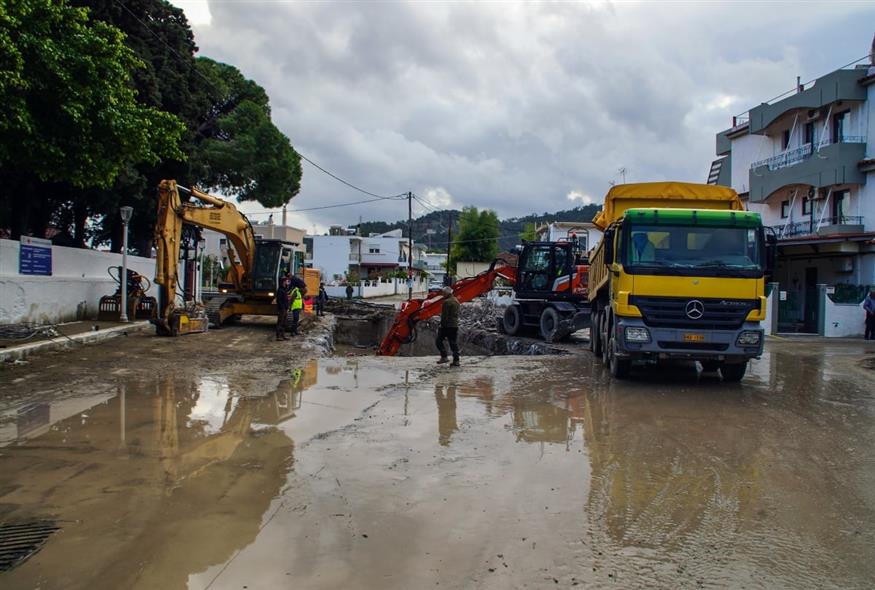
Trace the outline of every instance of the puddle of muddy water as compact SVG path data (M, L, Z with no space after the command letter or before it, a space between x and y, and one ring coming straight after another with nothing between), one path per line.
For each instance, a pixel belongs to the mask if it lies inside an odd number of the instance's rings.
M274 376L210 371L196 378L123 379L107 391L9 409L0 420L0 522L54 517L63 527L30 561L0 577L0 587L83 588L281 588L567 587L577 584L592 587L865 587L875 573L869 557L875 538L875 475L865 450L872 448L873 399L835 363L768 353L742 386L727 387L717 379L702 381L694 373L618 383L599 366L575 358L480 358L460 370L439 369L425 359L333 359L310 363Z
M410 378L410 373L373 367L363 372L354 360L312 361L279 377L214 372L195 378L159 376L148 380L123 380L96 395L69 395L63 400L23 404L0 412L0 522L22 522L50 516L60 522L63 529L42 550L16 569L0 575L1 587L90 588L98 575L103 587L185 588L190 574L224 562L257 536L264 516L285 485L296 459L296 448L318 435L345 427L379 399L381 389Z

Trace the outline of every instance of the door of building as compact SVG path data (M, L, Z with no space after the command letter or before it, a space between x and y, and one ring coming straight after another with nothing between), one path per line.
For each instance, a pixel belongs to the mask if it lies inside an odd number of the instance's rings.
M819 308L817 282L818 273L816 267L809 267L805 269L805 283L804 287L805 291L804 308L804 332L809 333L817 333Z

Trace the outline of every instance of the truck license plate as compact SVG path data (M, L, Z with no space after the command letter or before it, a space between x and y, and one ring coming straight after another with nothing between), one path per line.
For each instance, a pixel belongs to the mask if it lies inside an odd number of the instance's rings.
M683 336L684 341L691 342L701 342L705 339L703 334L684 333Z

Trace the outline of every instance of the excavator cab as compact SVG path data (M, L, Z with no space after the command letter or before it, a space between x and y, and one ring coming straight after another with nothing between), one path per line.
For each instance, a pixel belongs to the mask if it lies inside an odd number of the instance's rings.
M292 274L294 270L294 252L292 244L278 240L257 240L256 245L253 275L253 290L256 296L273 297L279 285L279 279L287 274Z

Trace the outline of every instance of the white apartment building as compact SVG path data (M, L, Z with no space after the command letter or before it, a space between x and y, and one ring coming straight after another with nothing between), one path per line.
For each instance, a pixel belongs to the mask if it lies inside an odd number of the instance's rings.
M351 235L338 235L306 236L307 251L306 260L312 267L320 270L327 284L342 282L351 271L356 271L361 278L376 278L388 272L407 268L409 253L408 239L402 236L402 230L398 229L382 234L376 234L366 237ZM426 269L425 249L423 245L414 243L412 267L417 275Z
M447 253L425 252L425 267L430 276L430 281L433 282L443 284L445 280L446 272Z
M759 212L778 237L778 262L775 280L780 284L779 327L785 330L817 332L821 285L841 289L875 285L875 65L869 64L834 71L769 102L761 104L734 118L730 128L716 135L716 152L719 158L713 162L707 183L731 186L742 196L749 210Z

